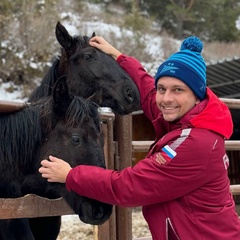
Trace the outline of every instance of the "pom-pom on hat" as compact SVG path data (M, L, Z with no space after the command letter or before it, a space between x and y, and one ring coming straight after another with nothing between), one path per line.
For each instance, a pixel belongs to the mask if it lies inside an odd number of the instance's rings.
M157 73L155 77L155 86L157 86L158 79L164 76L169 76L174 77L184 82L194 93L200 100L204 100L206 93L206 65L204 60L201 54L203 48L203 44L200 39L194 36L192 36L185 39L182 44L179 52L175 53L169 57L166 61L159 66Z

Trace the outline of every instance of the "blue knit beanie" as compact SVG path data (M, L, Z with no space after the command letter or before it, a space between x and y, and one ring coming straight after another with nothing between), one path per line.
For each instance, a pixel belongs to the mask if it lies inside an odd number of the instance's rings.
M169 76L174 77L184 82L194 93L200 100L204 100L206 93L206 65L204 60L200 53L201 53L203 48L203 44L198 37L193 36L185 39L182 44L179 52L175 53L169 57L166 61L159 66L157 73L155 77L155 86L157 86L158 79L164 76Z

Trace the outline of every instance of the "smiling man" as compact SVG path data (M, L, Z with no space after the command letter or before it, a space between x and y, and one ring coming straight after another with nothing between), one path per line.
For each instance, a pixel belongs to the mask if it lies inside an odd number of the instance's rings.
M185 83L178 79L173 77L163 76L158 82L156 88L157 88L156 101L157 105L159 108L165 120L171 122L177 120L178 120L190 110L197 104L201 102L200 101L193 92Z

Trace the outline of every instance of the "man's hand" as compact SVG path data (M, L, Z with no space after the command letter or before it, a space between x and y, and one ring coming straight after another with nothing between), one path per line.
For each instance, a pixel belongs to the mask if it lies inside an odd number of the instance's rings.
M111 55L115 60L121 55L121 52L119 51L107 42L103 37L99 36L94 36L96 37L91 38L89 42L89 44L93 47L95 47L107 54Z
M45 159L41 161L41 163L42 167L39 168L39 172L41 173L43 178L47 178L48 182L57 182L64 183L66 182L66 178L70 170L72 169L70 165L66 162L61 159L57 158L58 157L49 156L49 160Z

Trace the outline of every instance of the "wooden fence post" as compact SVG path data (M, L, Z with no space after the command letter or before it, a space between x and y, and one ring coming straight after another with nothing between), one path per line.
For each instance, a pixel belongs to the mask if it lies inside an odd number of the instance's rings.
M104 140L104 151L106 166L107 169L113 169L115 168L114 163L114 159L115 147L116 149L115 143L113 140L113 125L115 117L114 113L108 112L109 113L104 112L106 113L102 113L102 125L105 139ZM116 221L116 208L114 205L112 214L109 220L102 225L98 226L94 226L94 240L116 240L116 226L117 228Z
M130 113L129 115L121 116L116 116L114 127L114 138L116 142L117 140L118 146L118 159L115 160L115 167L119 170L129 166L132 166L132 117ZM132 212L131 208L128 208L116 207L116 219L117 229L116 228L117 235L117 240L131 240L132 238Z

